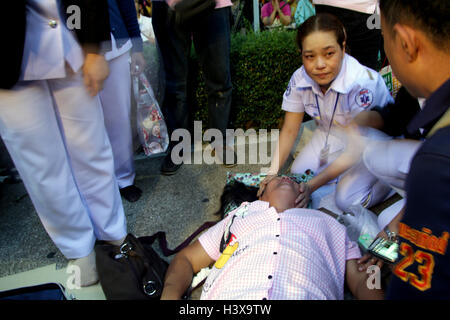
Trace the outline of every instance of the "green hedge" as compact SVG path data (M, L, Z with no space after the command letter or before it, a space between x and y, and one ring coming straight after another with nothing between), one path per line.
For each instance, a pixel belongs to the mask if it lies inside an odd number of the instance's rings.
M231 126L235 128L256 128L279 128L284 114L281 109L282 97L293 72L301 66L301 56L296 46L295 41L296 31L266 31L258 33L238 34L233 34L231 40L231 50L230 55L233 96L231 120ZM195 114L195 120L200 120L207 124L207 117L206 94L201 70L197 76L198 83L191 78L191 86L195 81L198 85L192 92L196 92L196 97L191 97L191 102L197 102L197 110ZM192 61L191 65L195 71L197 63Z

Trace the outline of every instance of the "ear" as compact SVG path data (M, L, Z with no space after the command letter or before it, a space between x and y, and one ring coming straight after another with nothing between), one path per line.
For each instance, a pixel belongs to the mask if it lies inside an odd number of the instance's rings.
M399 48L403 53L408 60L408 62L414 62L417 58L419 43L416 30L406 25L397 23L393 28L396 43L398 41Z

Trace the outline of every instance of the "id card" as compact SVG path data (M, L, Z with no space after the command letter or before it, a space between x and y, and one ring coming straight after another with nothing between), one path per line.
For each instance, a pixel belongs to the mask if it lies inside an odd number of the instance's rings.
M329 144L327 144L324 146L325 147L321 149L319 157L319 167L321 167L327 164L328 163L329 149Z

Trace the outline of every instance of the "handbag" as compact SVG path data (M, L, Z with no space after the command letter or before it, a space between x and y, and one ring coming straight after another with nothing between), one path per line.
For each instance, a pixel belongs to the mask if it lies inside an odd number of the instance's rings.
M182 0L174 5L173 10L170 10L175 23L177 25L183 25L190 22L196 17L200 15L203 15L215 9L216 4L216 0Z
M121 246L114 245L101 241L95 245L96 261L100 284L107 300L146 300L159 299L162 293L165 274L169 264L159 256L154 250L150 244L130 234L128 234Z
M182 243L173 250L168 248L165 232L159 231L151 236L147 236L136 238L133 234L128 234L121 246L112 245L104 241L98 241L95 246L96 262L100 284L107 300L155 300L160 299L164 285L164 279L168 266L168 262L162 258L152 247L153 242L158 239L160 247L165 257L175 254L186 247L202 232L216 223L217 222L206 222L200 227ZM187 298L194 289L201 285L201 282L197 286L188 289L183 298Z

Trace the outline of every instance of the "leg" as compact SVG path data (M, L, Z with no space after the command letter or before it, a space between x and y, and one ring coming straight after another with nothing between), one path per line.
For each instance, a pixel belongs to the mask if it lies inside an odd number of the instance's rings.
M230 7L214 10L211 14L200 17L194 27L194 44L204 71L206 88L208 96L209 124L209 128L216 128L220 130L224 138L228 123L231 105L232 93L232 87L230 69Z
M187 58L191 47L190 31L185 29L179 28L168 22L168 14L169 6L164 2L153 2L153 15L152 22L156 38L160 47L165 70L166 82L165 98L161 108L167 124L170 136L175 129L180 128L188 129L188 125L187 88L188 60Z
M0 133L17 168L44 227L60 251L69 259L78 258L86 256L92 251L95 242L94 227L89 217L87 206L79 191L78 186L73 174L63 137L60 130L50 90L46 81L20 82L11 90L0 90Z
M87 93L82 81L81 73L77 73L62 79L53 80L49 81L58 110L62 129L64 135L66 147L73 173L81 196L88 210L89 217L93 224L96 237L101 240L116 240L124 238L127 232L124 212L114 171L114 165L111 147L104 125L104 120L101 105L98 97L91 98Z
M110 61L109 60L110 73L109 77L105 80L103 89L99 95L102 106L105 121L105 125L112 148L114 159L115 174L120 189L133 185L135 176L130 118L131 106L131 84L129 59L130 55L128 52Z
M370 207L384 200L392 190L390 186L377 179L365 166L362 160L350 169L344 174L342 176L337 185L336 192L336 204L340 210L345 211L353 204L360 204L366 207Z
M190 30L177 28L168 22L168 14L169 6L163 1L154 1L152 4L152 22L156 38L160 48L165 74L165 89L164 100L161 106L161 110L164 116L167 125L169 137L171 137L174 130L178 128L189 129L189 123L187 99L188 57L191 45ZM168 151L161 168L161 173L167 175L175 174L182 164L174 164L172 160L171 154L174 144L170 138Z

